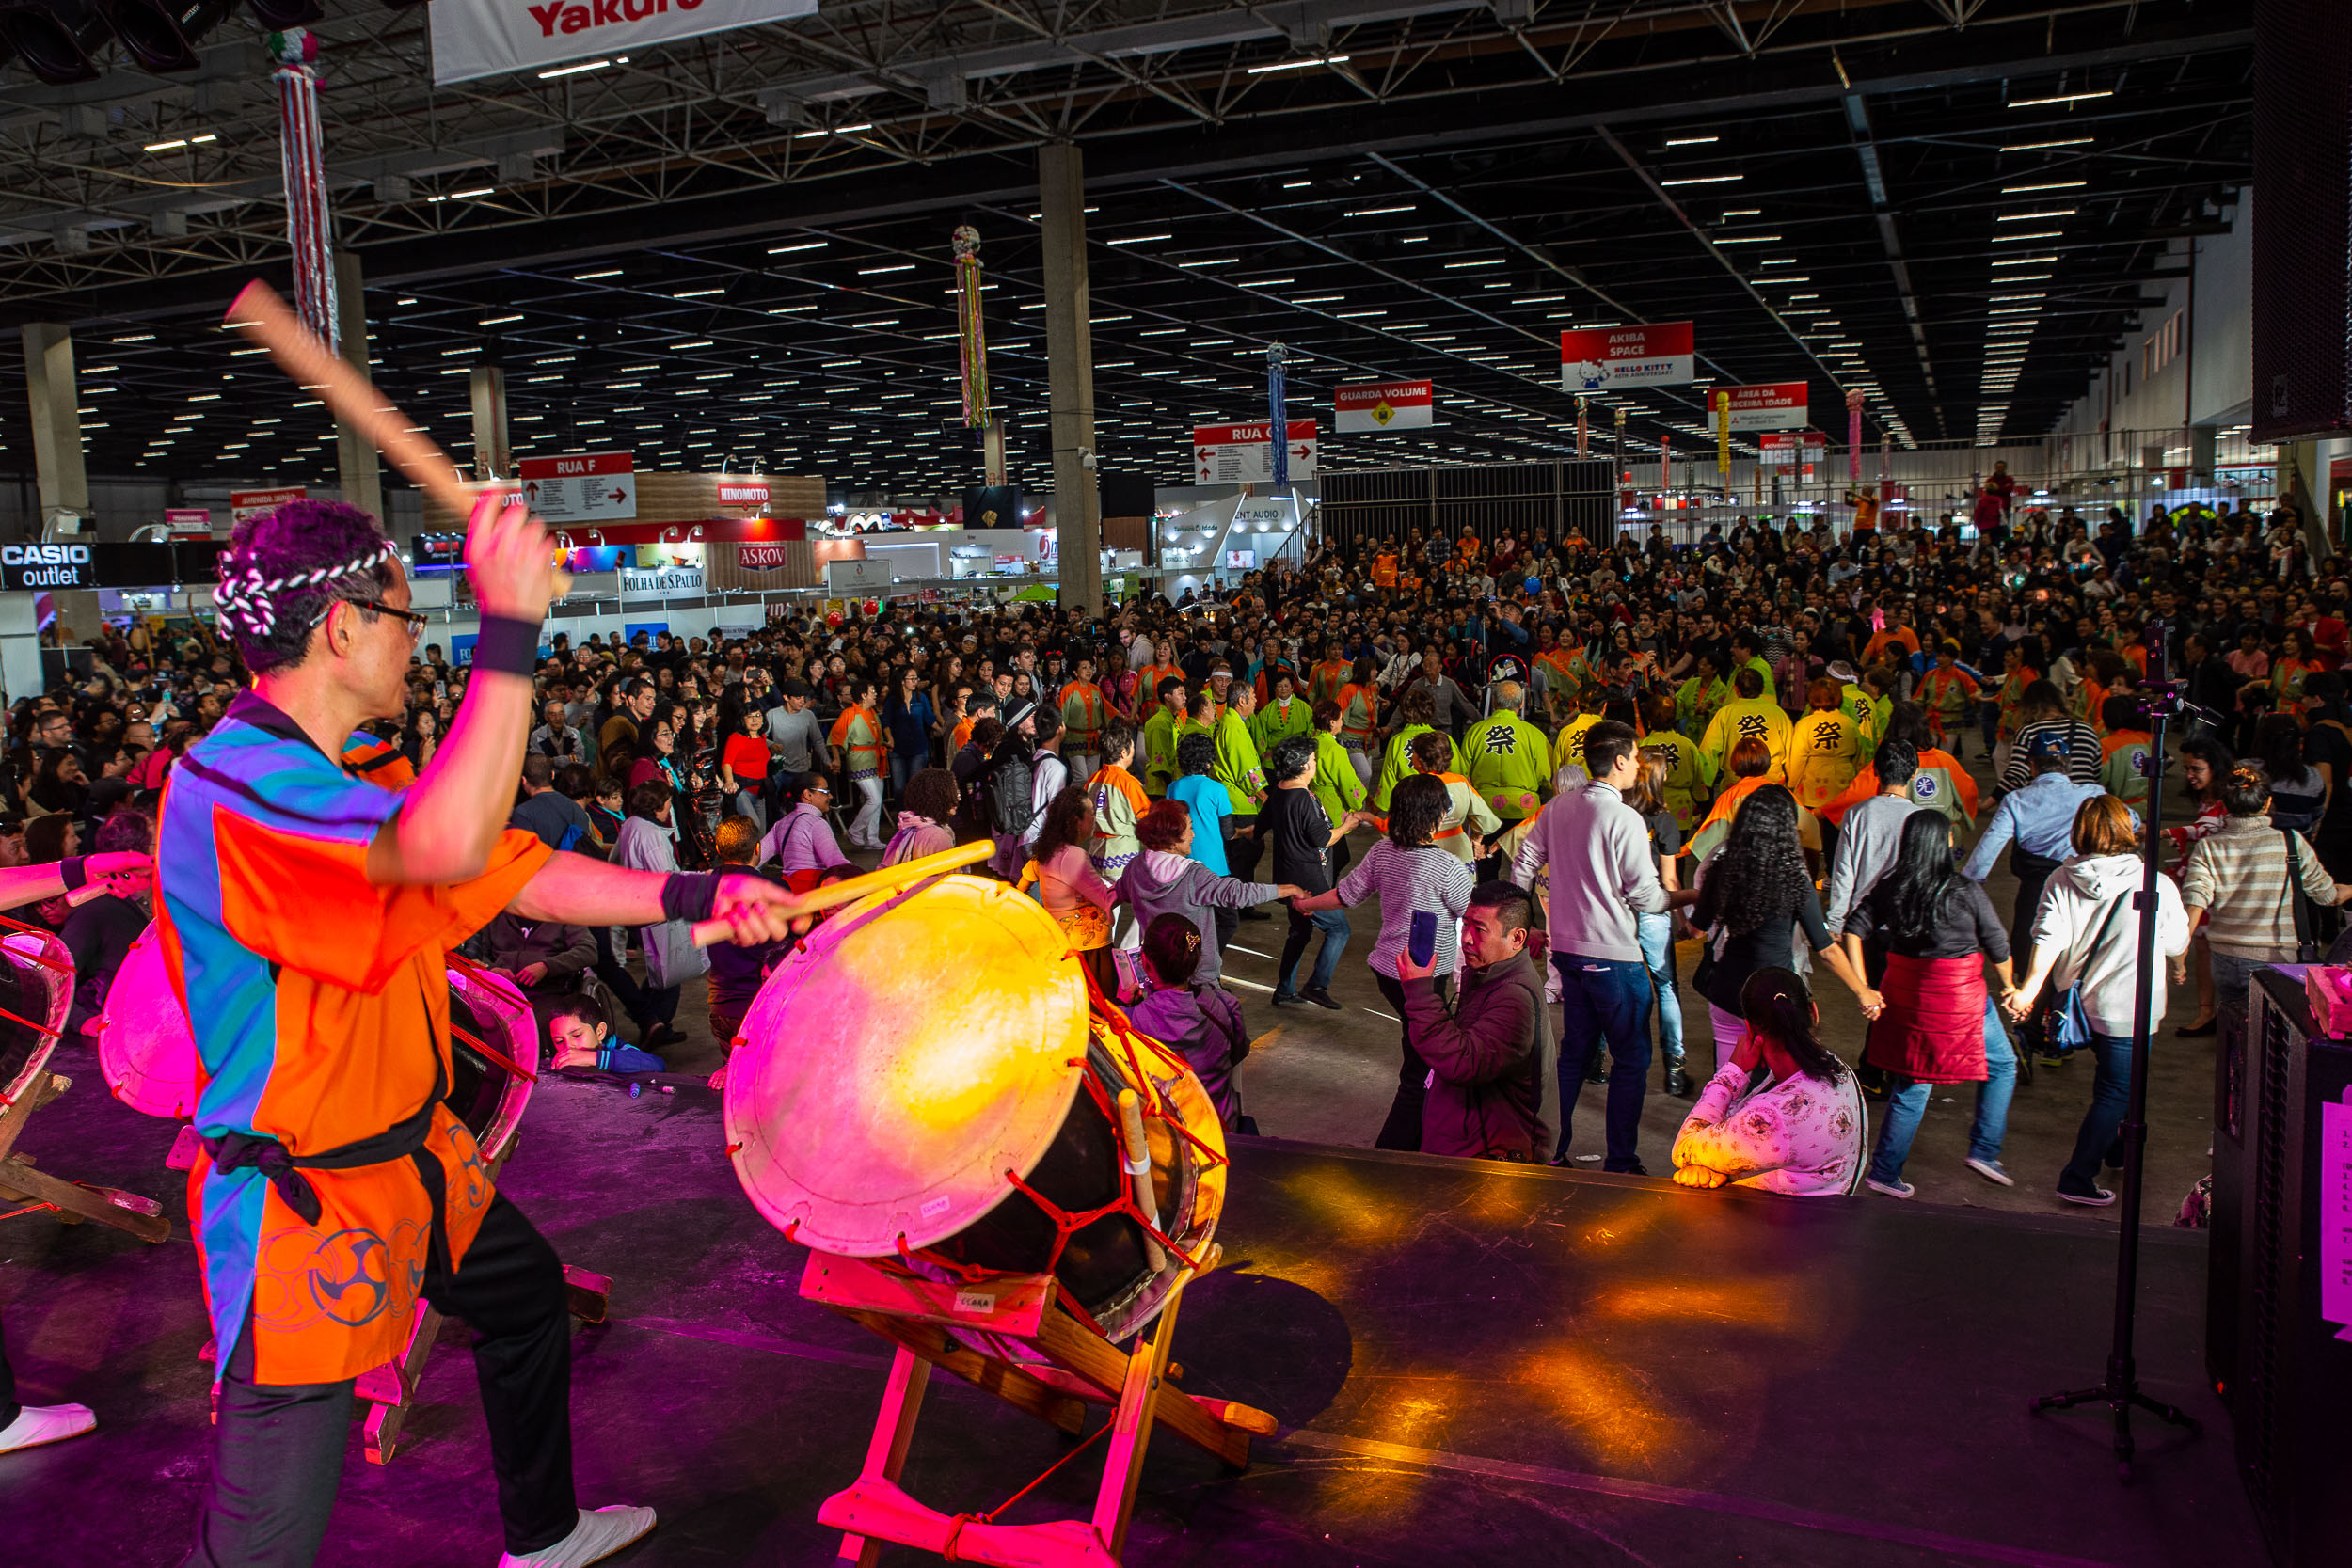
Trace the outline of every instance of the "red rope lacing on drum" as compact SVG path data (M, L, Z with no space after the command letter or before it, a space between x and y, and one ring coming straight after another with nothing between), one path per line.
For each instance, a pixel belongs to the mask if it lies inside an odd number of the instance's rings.
M1135 1030L1126 1013L1103 993L1091 973L1080 966L1089 992L1092 1024L1127 1060L1146 1120L1156 1120L1193 1147L1210 1169L1229 1164L1230 1157L1207 1144L1168 1113L1144 1068L1147 1053L1169 1071L1190 1071L1189 1064L1170 1048ZM1108 1215L1124 1214L1188 1269L1198 1271L1201 1262L1140 1211L1122 1160L1115 1157L1118 1196L1098 1208L1073 1213L1031 1187L1011 1168L1003 1173L1009 1184L1023 1195L1056 1227L1055 1243L1041 1273L1055 1273L1073 1235ZM968 1285L995 1276L998 1272L946 1257L933 1247L909 1248L903 1231L893 1242L903 1268L883 1258L868 1260L888 1271L921 1279L916 1263L931 1265ZM1120 1125L1117 1106L1094 1076L1083 1073L1081 1081L1114 1131ZM1063 1293L1058 1302L1099 1336L1104 1333L1098 1321L1073 1298ZM1083 1058L1073 1058L1071 1065L1083 1067Z
M37 1037L62 1039L61 1032L0 1007L0 1019L20 1024L33 1031ZM48 968L70 975L73 972L71 961L55 958L44 950L24 956ZM44 928L0 915L0 928L54 938L56 934ZM0 1091L0 1109L13 1107L15 1098ZM18 1213L30 1211L19 1209Z
M509 1072L535 1084L536 1074L451 1021L449 1025L452 1036ZM458 954L453 952L445 955L448 962L471 977L480 980L488 976L489 971Z

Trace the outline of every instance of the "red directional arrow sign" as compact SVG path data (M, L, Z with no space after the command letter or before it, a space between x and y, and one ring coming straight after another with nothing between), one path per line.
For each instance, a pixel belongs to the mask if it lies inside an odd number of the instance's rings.
M545 519L553 523L630 520L637 515L632 455L625 451L523 459L517 467L528 502Z

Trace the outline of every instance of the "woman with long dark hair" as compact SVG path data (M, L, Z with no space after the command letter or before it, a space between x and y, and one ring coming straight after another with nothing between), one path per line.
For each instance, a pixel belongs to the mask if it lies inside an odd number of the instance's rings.
M2004 998L2015 992L2008 935L1982 885L1960 875L1952 857L1949 831L1938 816L1921 811L1904 821L1894 868L1850 913L1844 934L1849 956L1859 964L1863 938L1875 936L1889 955L1880 991L1883 1006L1870 1030L1864 1061L1886 1072L1890 1098L1865 1184L1886 1196L1909 1199L1915 1192L1900 1173L1935 1085L1979 1082L1966 1166L1995 1185L2012 1185L1999 1159L2018 1065L1982 972L1985 958L1993 960Z
M1748 976L1760 970L1790 967L1801 930L1805 948L1853 991L1867 1016L1875 1016L1881 1001L1864 978L1860 962L1842 949L1828 929L1799 837L1799 807L1785 785L1766 784L1754 789L1740 805L1727 837L1699 870L1699 897L1690 919L1707 934L1708 974L1698 988L1708 1002L1718 1063L1730 1059L1746 1031L1740 1000Z
M936 716L920 667L909 663L891 672L881 717L889 738L888 763L892 800L902 804L909 781L930 764Z
M1060 927L1080 960L1092 968L1106 995L1117 995L1118 979L1108 961L1116 891L1096 873L1087 852L1094 833L1094 811L1086 787L1074 784L1064 787L1049 801L1039 836L1016 886L1021 892L1035 885L1039 900Z

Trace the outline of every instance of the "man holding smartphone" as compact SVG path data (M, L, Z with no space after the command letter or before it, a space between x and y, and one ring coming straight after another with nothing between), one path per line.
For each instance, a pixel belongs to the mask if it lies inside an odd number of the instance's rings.
M1561 1064L1563 1124L1554 1164L1565 1163L1576 1090L1604 1043L1612 1060L1606 1115L1606 1171L1645 1175L1637 1148L1651 1043L1648 1021L1654 998L1650 975L1641 953L1637 917L1696 902L1696 891L1669 892L1661 884L1647 824L1623 796L1639 776L1638 738L1631 725L1605 720L1586 732L1582 745L1589 782L1556 798L1538 817L1517 857L1512 880L1529 889L1548 868L1551 960L1564 988Z

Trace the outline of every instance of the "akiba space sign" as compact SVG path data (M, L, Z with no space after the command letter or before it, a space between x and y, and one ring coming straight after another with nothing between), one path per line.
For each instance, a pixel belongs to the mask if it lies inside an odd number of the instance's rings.
M1562 387L1571 392L1600 392L1629 386L1688 384L1694 376L1694 325L1687 321L1640 325L1564 330L1561 336Z
M603 58L672 40L816 13L818 0L433 0L428 9L436 83L444 85L521 71L541 71L568 62Z
M0 589L20 590L89 587L95 584L91 549L87 545L45 543L0 546Z

